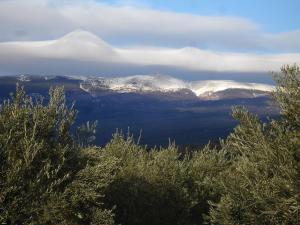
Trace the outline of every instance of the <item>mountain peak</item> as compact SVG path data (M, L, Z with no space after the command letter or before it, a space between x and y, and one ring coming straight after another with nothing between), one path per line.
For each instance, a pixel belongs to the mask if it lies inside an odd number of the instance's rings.
M113 58L116 54L114 50L110 45L100 38L94 34L90 32L83 30L76 30L69 33L64 36L56 41L51 45L52 49L55 53L59 52L65 56L74 58L76 55L74 51L78 52L80 55L94 60L95 58L102 59L104 58L108 60Z
M110 47L110 45L106 43L106 42L96 35L90 32L85 30L80 29L71 32L63 36L62 38L58 39L58 41L62 42L77 42L86 43L90 43L98 45Z

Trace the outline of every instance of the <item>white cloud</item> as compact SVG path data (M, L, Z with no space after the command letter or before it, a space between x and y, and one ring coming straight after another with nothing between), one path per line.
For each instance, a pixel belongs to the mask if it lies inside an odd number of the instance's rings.
M91 31L109 42L122 46L142 45L157 46L179 47L192 46L205 49L225 51L278 52L286 53L289 52L300 52L300 39L298 38L300 30L277 34L271 34L263 31L260 26L246 19L237 17L204 16L156 10L144 7L138 7L128 6L123 2L122 4L110 5L97 2L94 0L59 0L5 0L0 2L0 30L1 28L0 40L4 41L19 40L44 40L57 38L71 31L79 28Z
M122 0L113 5L109 5L90 0L0 0L0 74L23 73L54 74L73 73L86 73L93 74L132 71L129 73L146 73L150 69L158 72L166 68L176 71L192 71L197 73L201 71L242 72L256 72L277 70L284 64L296 63L300 64L300 29L283 33L273 34L265 32L259 25L243 18L233 17L205 16L150 9L145 6L126 6L127 2ZM92 33L76 32L61 38L65 34L78 29L88 30ZM104 38L108 44L98 37Z
M105 66L108 71L121 66L139 69L142 74L144 72L139 68L147 67L159 68L161 67L176 68L187 71L206 71L239 72L262 72L266 71L277 70L284 64L296 63L300 64L300 54L252 54L225 52L218 52L198 49L196 48L151 48L147 47L123 48L117 48L111 46L96 36L86 31L75 31L57 40L50 41L16 42L12 42L0 43L0 63L1 73L16 72L17 67L19 72L43 74L49 72L57 74L62 74L62 68L77 66L88 68L99 73L103 73L102 66Z
M256 25L244 19L231 17L221 17L201 16L188 14L160 11L148 9L140 9L129 7L119 7L96 4L89 4L84 7L78 6L67 6L61 10L61 13L73 23L78 24L86 29L91 31L108 40L114 40L116 43L119 39L124 42L157 45L170 46L174 45L179 46L200 45L208 47L238 47L252 45L253 39L247 35L257 33L259 29Z
M53 38L57 36L76 29L77 25L73 24L69 21L55 8L49 6L47 0L28 0L24 1L16 0L5 0L0 2L0 28L1 32L0 36L0 40L4 41L17 40L35 40Z
M268 49L275 49L281 51L287 51L300 52L300 38L299 40L300 34L300 30L295 30L293 31L280 33L275 35L273 34L265 34L263 38L262 39L263 43L261 45Z

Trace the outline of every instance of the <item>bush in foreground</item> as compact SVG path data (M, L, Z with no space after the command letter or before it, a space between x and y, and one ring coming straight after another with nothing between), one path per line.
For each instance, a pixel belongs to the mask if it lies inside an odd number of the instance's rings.
M278 83L274 96L281 110L281 118L279 121L271 120L268 123L262 124L255 115L251 114L244 109L240 108L236 108L233 112L233 117L239 120L240 124L235 129L229 136L223 145L223 149L226 153L230 164L228 168L222 173L221 178L218 183L222 186L221 200L212 205L210 216L213 224L300 224L300 166L300 128L299 124L300 112L300 72L298 66L287 66L282 68L282 73L277 75L276 79Z
M0 224L86 224L87 221L96 224L98 219L103 224L112 224L112 215L110 211L103 210L99 200L104 187L112 180L114 160L103 162L97 153L79 148L70 132L76 113L72 107L67 107L64 94L62 88L51 89L49 93L50 97L48 104L43 104L42 99L33 99L26 95L22 88L18 87L13 97L1 105L0 118Z
M221 147L217 149L207 146L189 154L180 154L175 144L165 148L147 150L145 146L134 143L133 138L125 136L121 133L116 133L108 144L104 148L86 147L90 142L89 134L94 132L94 124L81 126L73 137L70 131L77 112L71 107L67 107L62 88L50 89L50 103L45 104L40 100L33 101L18 87L15 96L1 105L0 113L0 224L102 224L145 225L158 224L163 225L230 224L282 224L300 224L300 72L298 66L285 66L276 78L277 86L274 97L281 110L281 119L260 123L258 116L253 115L243 108L234 108L233 117L239 120L239 124L229 136L221 142Z

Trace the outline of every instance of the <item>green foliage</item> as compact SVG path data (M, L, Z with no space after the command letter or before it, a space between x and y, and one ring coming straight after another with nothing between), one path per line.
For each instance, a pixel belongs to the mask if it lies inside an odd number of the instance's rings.
M238 107L233 109L233 117L238 120L239 124L218 149L208 146L190 154L181 154L173 143L166 148L150 149L135 143L132 137L117 132L104 148L90 147L95 135L95 124L87 123L76 129L74 137L70 131L77 112L72 107L67 107L62 88L51 89L49 104L44 104L41 99L33 100L25 94L22 88L18 87L15 95L9 100L3 103L0 110L0 224L95 224L111 225L115 224L130 225L177 225L215 224L222 225L242 224L267 225L300 224L300 72L298 66L284 66L280 74L276 74L277 88L273 95L281 110L281 119L261 123L258 117L250 113L244 108Z
M50 89L50 103L46 106L42 106L40 98L35 104L32 99L26 96L22 88L18 87L16 93L11 100L7 101L1 106L0 121L0 137L1 177L1 195L0 199L1 211L1 218L2 222L8 221L13 224L24 223L28 223L38 218L42 210L39 206L46 203L50 194L64 188L65 184L69 181L72 175L71 169L77 162L77 149L74 148L71 136L69 135L68 130L73 122L75 115L75 110L66 108L62 89Z
M295 65L291 66L288 65L281 68L281 73L275 74L274 78L277 83L277 88L273 95L280 107L282 116L283 116L283 120L290 129L300 130L300 87L300 72L299 67Z
M63 211L66 212L70 211L70 215L63 216L68 219L69 224L97 224L110 225L114 224L112 211L104 209L102 201L104 196L104 192L107 187L112 181L114 177L116 169L117 159L113 157L108 159L103 157L99 149L96 148L82 149L81 159L87 162L84 169L80 170L76 175L74 179L66 189L63 194L63 198L67 206Z
M116 222L123 224L184 224L187 218L188 202L188 197L184 185L187 166L185 160L178 160L179 156L174 146L170 146L169 149L162 149L159 151L153 150L149 152L143 147L134 143L131 137L126 138L121 134L116 133L110 143L102 150L108 158L112 156L119 159L119 170L114 181L110 185L106 193L106 203L109 207L116 206Z
M234 153L231 157L231 164L228 169L224 172L220 181L223 188L221 201L217 203L211 213L212 221L218 224L296 224L299 219L299 190L296 185L298 174L295 167L297 163L287 141L287 136L278 131L275 139L268 135L268 130L263 128L254 117L243 111L238 110L233 114L243 115L241 123L227 140L226 147L229 153ZM272 124L272 132L279 128Z
M278 121L269 121L268 123L262 124L257 117L251 114L242 108L235 108L232 116L241 122L230 135L224 143L223 150L227 152L227 157L230 162L229 166L223 173L219 183L223 189L220 201L216 201L211 210L210 216L212 224L299 224L300 222L299 153L300 146L299 131L299 117L300 109L299 105L300 99L299 91L300 85L299 81L300 75L298 67L282 67L282 73L278 81L278 85L277 90L274 94L281 108L282 120Z
M105 204L109 207L116 206L116 222L123 224L146 224L202 224L209 211L209 207L208 200L215 200L217 195L213 183L213 179L216 179L218 173L223 169L225 162L222 158L220 153L208 149L204 151L195 153L192 156L179 154L176 146L172 144L168 148L154 149L148 150L143 146L134 143L132 137L126 137L120 133L116 133L109 144L102 151L106 158L114 157L118 159L118 170L115 180L111 183L107 189L105 200Z
M77 113L72 107L67 107L65 97L62 88L51 89L49 93L50 97L49 103L44 105L41 98L34 100L25 94L22 88L18 86L15 94L12 98L1 105L0 118L0 224L89 224L80 220L75 221L81 214L85 217L84 213L93 208L91 224L98 218L102 220L106 218L111 221L111 213L107 211L99 212L101 208L98 195L112 178L112 166L116 165L114 161L104 162L99 159L96 166L90 161L95 161L90 149L86 154L77 145L69 131ZM93 183L92 178L98 179L97 184ZM86 209L91 204L96 205ZM90 191L86 192L88 187Z
M228 168L229 162L225 158L225 153L223 150L211 149L208 144L204 149L193 153L192 157L189 162L189 176L191 182L189 188L189 197L191 202L191 206L190 213L193 224L203 224L209 222L209 217L208 217L210 206L210 202L219 200L222 190L222 188L219 182L222 172Z

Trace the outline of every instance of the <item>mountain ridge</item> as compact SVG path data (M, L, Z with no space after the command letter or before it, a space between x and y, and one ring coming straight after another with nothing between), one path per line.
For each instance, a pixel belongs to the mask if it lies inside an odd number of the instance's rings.
M81 89L87 92L91 92L91 90L108 90L122 93L135 92L175 92L184 90L188 90L194 93L197 97L204 98L211 96L216 93L236 89L251 91L254 93L253 97L255 97L255 92L259 92L258 94L266 93L266 94L274 90L274 86L266 84L258 83L243 82L239 82L231 80L213 80L191 81L187 81L181 80L167 75L155 74L153 75L138 75L123 77L108 78L102 77L88 77L82 78L70 77L73 79L78 79L83 81L79 84Z
M136 75L121 77L86 76L73 76L69 75L63 76L39 76L39 79L48 80L62 79L77 80L80 89L85 92L93 95L102 92L129 93L151 94L155 93L163 95L170 94L174 94L174 96L185 95L189 96L193 95L197 98L205 100L216 100L231 96L231 98L253 98L270 95L268 94L273 91L275 87L272 85L260 83L243 82L239 82L231 80L209 80L187 81L176 78L168 75L156 74L150 74L146 75ZM30 82L34 76L26 75L20 75L15 78L22 82Z

